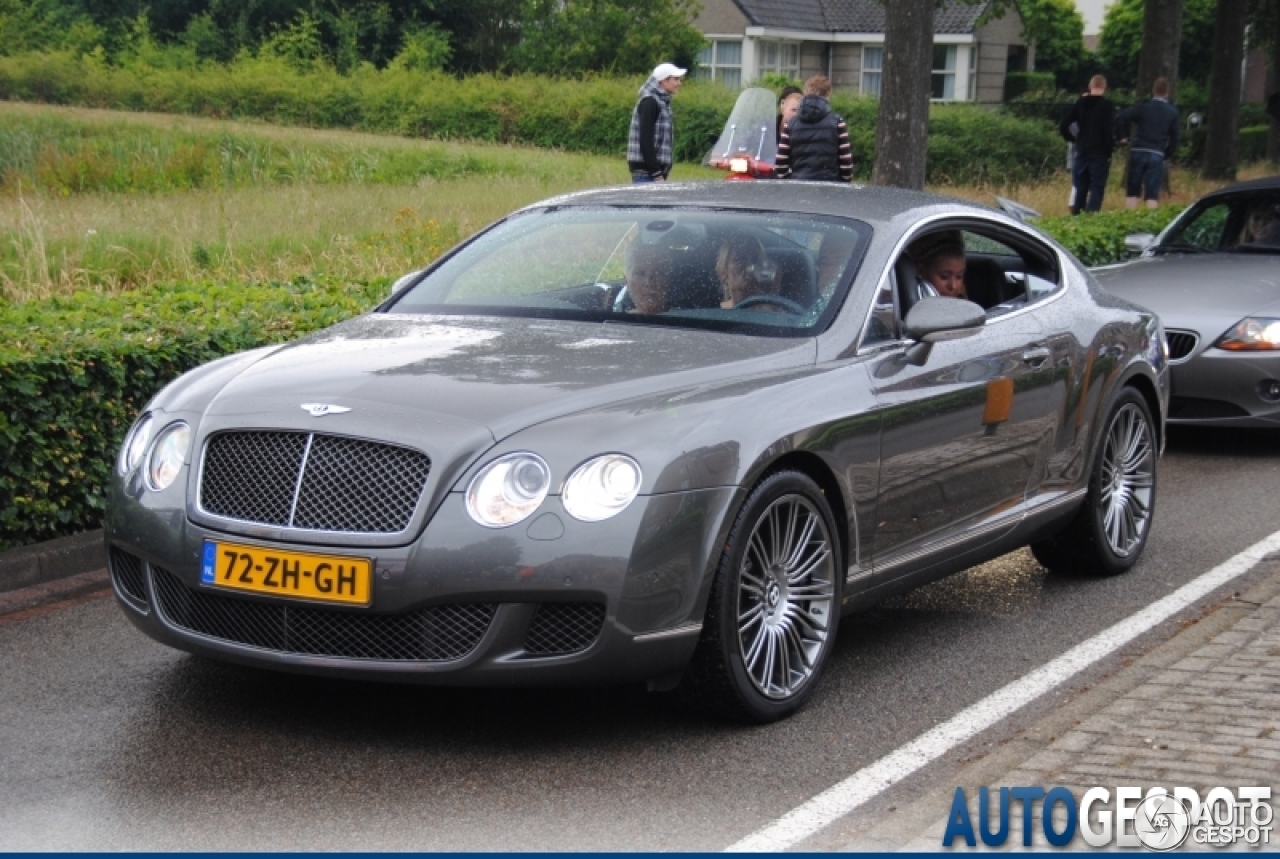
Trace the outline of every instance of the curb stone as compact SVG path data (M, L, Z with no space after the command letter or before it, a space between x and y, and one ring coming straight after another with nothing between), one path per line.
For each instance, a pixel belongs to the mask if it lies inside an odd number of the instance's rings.
M0 552L0 593L16 590L103 569L107 566L103 531L99 529Z

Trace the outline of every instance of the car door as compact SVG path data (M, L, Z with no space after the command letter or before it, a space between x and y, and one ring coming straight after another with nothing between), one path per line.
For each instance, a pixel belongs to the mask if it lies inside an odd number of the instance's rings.
M973 547L998 538L1020 522L1028 492L1050 446L1058 419L1052 403L1052 366L1055 351L1036 315L1029 283L1041 284L1043 271L1029 272L1027 264L1011 265L1006 259L980 300L988 314L985 326L974 336L936 343L922 365L912 364L904 340L880 348L870 367L873 390L882 420L881 456L873 549L873 586L918 569L932 552ZM893 299L902 311L910 302L909 291L900 287L911 271L895 265ZM963 232L972 256L974 239L989 239L995 233L969 221ZM986 253L1007 252L1022 260L1008 243L998 243Z

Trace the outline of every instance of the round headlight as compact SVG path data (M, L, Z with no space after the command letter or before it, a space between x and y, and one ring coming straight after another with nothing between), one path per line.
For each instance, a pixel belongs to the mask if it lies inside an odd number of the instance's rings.
M545 498L550 486L550 471L544 460L535 454L524 452L503 456L486 465L471 481L466 494L467 511L477 523L492 528L504 527L518 523L533 513Z
M147 471L149 485L153 490L161 491L169 487L176 478L185 464L191 438L190 427L184 422L177 422L167 427L159 434L150 454Z
M119 469L121 474L126 474L140 462L148 444L151 440L154 423L152 416L148 414L141 417L134 425L126 437L121 449L119 460Z
M640 488L642 476L639 464L629 457L619 454L607 454L590 460L577 468L566 481L562 498L566 511L576 519L591 522L604 520L619 513L627 507L636 496Z

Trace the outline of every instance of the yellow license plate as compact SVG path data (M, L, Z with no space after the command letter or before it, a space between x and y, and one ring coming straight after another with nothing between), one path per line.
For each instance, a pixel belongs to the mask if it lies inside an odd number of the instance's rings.
M316 601L366 606L371 603L372 564L369 559L316 554L211 541L205 541L203 548L201 579L205 584L242 591Z

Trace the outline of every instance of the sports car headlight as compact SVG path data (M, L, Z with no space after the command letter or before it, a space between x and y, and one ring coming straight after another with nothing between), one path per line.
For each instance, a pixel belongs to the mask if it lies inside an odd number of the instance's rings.
M640 488L642 475L639 465L630 457L619 454L607 454L590 460L577 468L565 483L562 499L565 508L574 518L589 522L600 521L616 515L626 508L636 496Z
M506 527L522 521L534 512L544 499L550 487L550 471L545 461L534 453L522 452L500 457L487 465L473 478L466 492L466 505L469 515L480 525L493 528Z
M150 440L154 426L154 421L152 415L148 414L141 417L130 430L121 448L118 465L121 474L126 474L130 471L140 462Z
M191 440L190 427L184 422L179 421L167 427L159 434L150 454L147 469L148 482L151 490L162 491L170 486L176 478L185 463Z
M1280 350L1280 319L1272 318L1249 317L1242 320L1220 338L1215 345L1219 348L1234 351L1253 351Z

